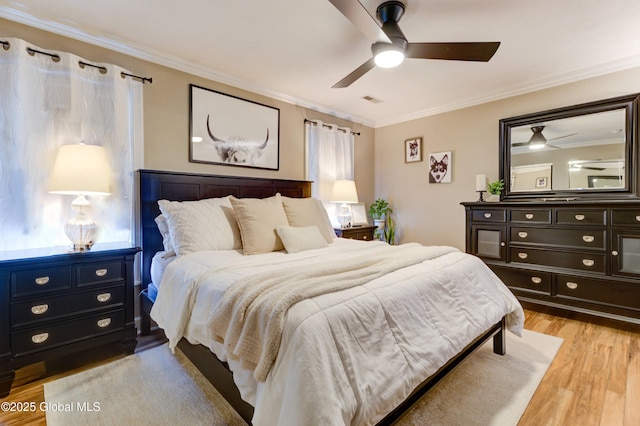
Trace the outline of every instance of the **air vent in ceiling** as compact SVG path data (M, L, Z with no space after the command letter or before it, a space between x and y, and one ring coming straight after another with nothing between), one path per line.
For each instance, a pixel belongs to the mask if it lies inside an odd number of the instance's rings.
M382 100L373 97L366 95L368 96L363 96L363 99L375 104L377 104L383 102Z

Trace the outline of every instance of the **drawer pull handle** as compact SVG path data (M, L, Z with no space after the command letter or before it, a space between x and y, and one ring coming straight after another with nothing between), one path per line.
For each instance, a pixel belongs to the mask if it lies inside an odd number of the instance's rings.
M542 281L543 280L539 277L534 277L536 276L532 277L531 276L531 281L536 284L540 284Z
M47 284L50 280L51 279L47 276L43 276L45 277L39 277L35 279L35 283L38 285L43 285Z
M40 315L45 313L47 312L49 307L48 304L43 304L39 305L36 305L31 307L31 312L36 315Z
M492 214L490 213L484 213L484 217L488 219L492 217Z
M103 268L105 269L99 269L95 271L95 273L98 277L102 277L106 275L108 271L107 268Z
M594 236L586 235L585 234L582 238L584 242L591 243L595 240Z
M103 328L104 328L110 325L111 323L111 318L104 318L106 319L101 319L97 321L97 323L98 327Z
M99 302L103 303L109 301L111 298L111 293L107 293L102 293L97 295L96 297Z
M521 259L525 259L529 256L528 255L527 253L520 252L519 254L518 252L518 257Z
M567 282L566 285L568 288L573 290L578 288L578 284L574 282Z
M366 235L362 236L363 241L364 240L367 240L369 238L367 237L369 236Z
M506 246L506 243L505 242L501 242L500 245L502 247Z
M582 262L584 265L590 267L594 265L594 260L588 259L583 259Z
M610 253L614 256L618 256L619 252L618 254L618 251L615 250Z
M527 232L518 232L518 236L521 238L527 238L528 234Z
M581 214L577 214L574 216L576 220L581 221L585 219L585 215Z
M48 338L49 336L49 334L45 332L46 333L42 333L34 335L31 338L32 342L38 344L44 343Z
M533 219L534 215L535 214L530 213L526 213L528 214L525 214L525 218L531 220L529 219Z
M640 215L636 215L638 216L635 216L636 221L640 222Z

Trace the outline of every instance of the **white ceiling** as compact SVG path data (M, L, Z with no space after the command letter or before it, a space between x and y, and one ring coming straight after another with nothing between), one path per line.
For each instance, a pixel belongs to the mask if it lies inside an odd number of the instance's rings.
M376 127L477 104L640 65L640 0L405 0L407 10L399 25L410 42L500 41L502 45L489 63L408 59L396 69L374 69L346 89L334 89L330 87L370 58L370 42L327 0L113 0L97 2L82 0L0 0L0 16L105 47L238 87ZM381 0L362 0L372 15ZM383 101L376 104L363 100L366 95Z

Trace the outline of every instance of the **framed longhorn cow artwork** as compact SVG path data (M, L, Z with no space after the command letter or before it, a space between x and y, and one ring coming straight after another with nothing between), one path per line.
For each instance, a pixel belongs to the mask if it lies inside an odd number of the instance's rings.
M280 109L194 85L190 85L190 122L189 161L193 162L275 170L279 170L279 123Z

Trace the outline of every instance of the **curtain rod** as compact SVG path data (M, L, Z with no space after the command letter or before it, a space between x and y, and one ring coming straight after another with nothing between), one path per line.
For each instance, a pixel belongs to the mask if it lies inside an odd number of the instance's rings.
M310 123L314 125L318 125L319 123L315 121L304 118L304 123ZM328 125L323 123L322 126L328 128L333 128L333 126L332 125ZM343 129L336 126L338 130L343 132L345 133L348 131L345 129ZM351 131L351 134L359 136L361 132L357 132Z
M26 49L29 55L33 56L37 53L45 55L51 57L54 62L59 62L61 57L57 54L53 54L28 47ZM140 81L144 84L146 82L152 83L152 77L147 77L139 76L123 72L120 72L122 78L129 77L136 79ZM101 74L107 74L107 68L103 66L96 65L82 61L78 61L80 68L87 66L99 69ZM9 42L7 41L0 40L0 44L3 46L4 50L9 50L11 46Z

